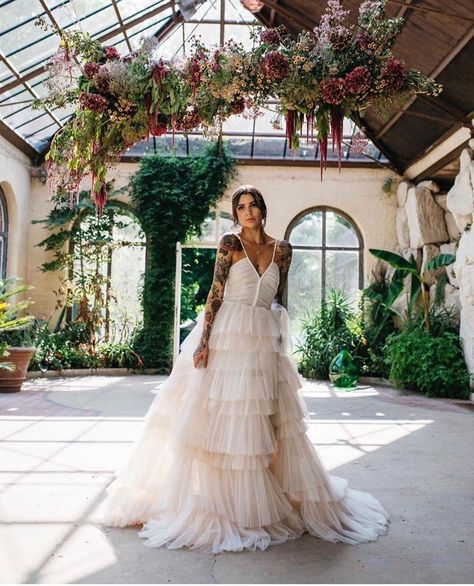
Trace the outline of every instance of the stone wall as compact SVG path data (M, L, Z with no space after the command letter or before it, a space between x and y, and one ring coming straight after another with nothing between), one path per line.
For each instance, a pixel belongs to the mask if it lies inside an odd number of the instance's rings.
M474 218L474 163L473 158L474 140L470 140L469 147L463 150L460 157L460 171L451 190L448 192L446 201L447 207L452 216L454 225L460 233L454 266L455 282L459 289L460 307L460 334L463 344L466 362L470 371L474 376L474 230L472 226Z
M398 205L396 216L397 247L395 251L408 259L412 253L420 270L434 257L441 253L448 253L456 255L456 263L427 276L427 281L430 285L430 299L434 301L437 278L446 270L448 279L445 292L445 306L451 309L460 321L460 335L463 342L466 362L470 371L474 375L474 230L470 230L474 212L474 167L473 156L474 140L462 153L460 159L460 172L448 194L441 193L437 184L432 181L423 181L415 185L405 180L400 182L397 192ZM401 295L396 308L400 311L406 309L407 295ZM410 282L407 278L407 289Z

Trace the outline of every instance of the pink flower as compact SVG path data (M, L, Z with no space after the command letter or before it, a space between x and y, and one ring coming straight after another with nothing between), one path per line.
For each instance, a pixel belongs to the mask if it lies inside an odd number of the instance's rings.
M215 50L213 57L212 70L215 73L219 72L221 70L221 66L219 60L220 51L219 50Z
M276 81L281 80L287 77L289 73L289 63L287 58L279 51L273 51L266 54L260 62L260 73L266 78L271 81Z
M107 108L109 104L108 99L103 96L99 94L90 93L86 92L81 92L80 97L80 102L82 107L86 109L96 112L104 112Z
M255 13L259 12L263 7L264 6L263 2L260 1L262 0L241 0L242 5L250 11L250 12Z
M106 60L117 60L121 57L118 51L115 47L111 46L107 47L105 47L105 56Z
M321 95L324 101L329 104L339 105L344 99L346 94L346 81L342 78L328 78L321 81L320 86Z
M274 29L264 29L260 34L260 38L262 42L272 46L278 47L281 41L280 35L278 31Z
M348 73L345 78L346 86L348 91L353 94L358 95L364 95L369 91L371 82L371 73L366 67L362 66L358 66Z

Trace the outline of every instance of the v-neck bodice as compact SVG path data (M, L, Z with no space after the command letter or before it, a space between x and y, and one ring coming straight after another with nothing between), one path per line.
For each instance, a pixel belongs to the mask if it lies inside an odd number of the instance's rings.
M275 243L272 260L270 264L261 276L260 276L247 255L233 264L230 269L224 292L224 301L260 307L270 308L277 292L280 279L280 273L278 265L274 262L276 243Z
M274 261L277 243L277 239L276 238L274 244L273 248L273 252L271 261L266 270L261 274L259 274L255 266L251 260L247 253L246 248L239 234L236 234L237 238L238 237L242 247L245 256L254 269L258 277L261 278L267 271L273 263Z

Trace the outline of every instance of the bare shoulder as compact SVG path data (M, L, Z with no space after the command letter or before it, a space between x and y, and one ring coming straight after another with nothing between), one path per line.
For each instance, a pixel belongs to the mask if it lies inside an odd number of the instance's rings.
M233 252L242 250L242 246L240 240L236 234L231 232L225 232L222 236L219 242L219 248L218 252L225 255L229 254Z

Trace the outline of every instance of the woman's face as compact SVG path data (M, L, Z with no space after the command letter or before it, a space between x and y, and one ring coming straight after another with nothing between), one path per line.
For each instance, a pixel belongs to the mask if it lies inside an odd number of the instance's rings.
M239 223L242 227L246 227L250 228L257 227L261 224L262 218L262 214L257 204L253 195L249 194L243 194L239 199L239 201L236 207L237 218Z

